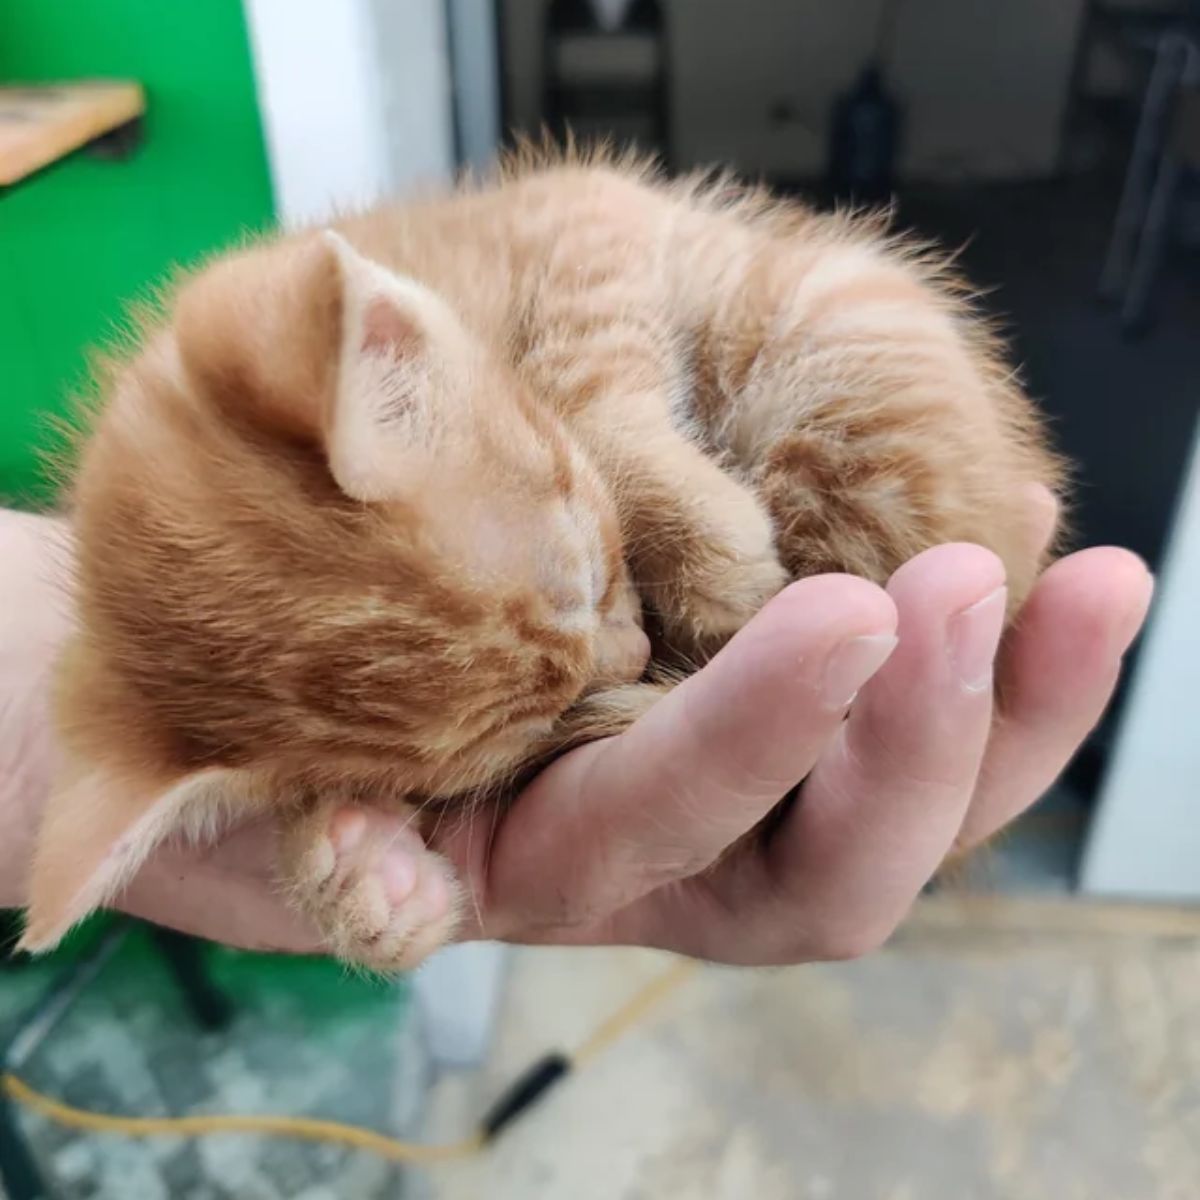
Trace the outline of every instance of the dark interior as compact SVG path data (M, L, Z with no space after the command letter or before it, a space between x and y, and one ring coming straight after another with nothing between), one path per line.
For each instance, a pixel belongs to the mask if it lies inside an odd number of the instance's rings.
M1200 211L1193 189L1200 137L1189 127L1180 143L1180 109L1200 83L1182 69L1162 84L1164 38L1194 39L1199 6L1185 1L1147 4L1085 3L1064 85L1068 98L1062 114L1046 116L1062 122L1055 167L1032 177L950 183L907 176L893 166L872 189L847 187L839 161L839 106L853 97L854 77L829 106L829 154L823 170L808 177L749 170L818 203L857 201L893 203L899 224L962 250L961 263L1011 338L1028 387L1052 418L1059 445L1075 466L1076 489L1071 520L1073 546L1118 542L1140 553L1154 569L1160 564L1192 437L1200 393ZM656 45L660 72L602 87L593 79L575 89L554 76L554 40L590 34L601 47L605 38L586 3L549 4L545 10L541 112L508 102L507 125L517 133L574 126L645 144L648 140L673 169L694 166L678 153L679 118L670 112L674 22L687 19L678 5L637 2L627 13L625 26ZM1160 215L1160 252L1137 312L1129 313L1124 291L1101 299L1101 281L1141 121L1146 168L1142 199L1149 200L1163 162L1180 163ZM1120 700L1065 777L1070 793L1086 803L1094 793ZM876 117L877 158L895 157L909 129L904 94L889 92L890 113ZM888 92L887 45L903 33L904 4L883 4L874 52L859 67L881 64L882 87ZM1154 70L1159 70L1160 104L1144 118ZM784 102L763 113L765 123L791 119ZM500 5L501 24L513 9L529 9L522 0ZM796 71L806 70L805 49L797 46ZM856 5L845 5L845 21L853 21ZM501 70L512 85L514 63ZM1152 219L1139 213L1141 233Z

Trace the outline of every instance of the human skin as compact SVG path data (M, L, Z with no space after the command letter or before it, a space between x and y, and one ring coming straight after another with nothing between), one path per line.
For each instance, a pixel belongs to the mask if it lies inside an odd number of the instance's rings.
M975 545L945 545L924 552L898 570L885 589L842 574L808 578L786 588L712 661L621 736L573 750L537 777L501 818L491 810L445 824L433 843L455 863L470 894L462 937L545 943L651 945L717 961L761 964L855 957L885 942L950 851L972 847L1011 821L1048 788L1102 714L1150 602L1153 581L1139 558L1113 546L1083 550L1050 566L1001 642L1004 572L997 557ZM50 787L56 751L49 711L50 663L72 627L68 596L59 583L69 566L70 528L55 518L0 511L0 907L23 906L33 839ZM276 829L261 819L206 847L163 846L113 904L137 916L236 946L297 952L321 952L317 932L290 909L274 883ZM1049 494L1030 494L1030 538L1045 541L1055 518ZM393 841L392 856L410 853L386 812L363 810L370 834ZM779 800L803 779L796 798L780 813Z

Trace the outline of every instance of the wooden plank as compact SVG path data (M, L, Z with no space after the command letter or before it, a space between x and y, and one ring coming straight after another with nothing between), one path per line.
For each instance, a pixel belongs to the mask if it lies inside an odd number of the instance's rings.
M0 186L12 184L106 133L140 116L145 110L144 91L138 83L127 81L87 81L56 85L0 86Z
M900 931L899 939L954 934L973 936L986 933L1041 938L1072 937L1122 937L1200 940L1200 907L1114 901L1102 901L1081 897L1045 897L997 894L944 894L921 899Z

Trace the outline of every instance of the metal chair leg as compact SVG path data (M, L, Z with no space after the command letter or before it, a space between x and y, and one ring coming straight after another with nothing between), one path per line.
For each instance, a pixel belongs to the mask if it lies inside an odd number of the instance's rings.
M195 938L161 927L152 927L152 935L187 1005L198 1025L207 1030L217 1030L228 1024L232 1014L232 1008L226 996L214 985L204 965L202 944Z
M67 968L41 999L12 1029L6 1039L0 1041L0 1073L21 1070L64 1016L79 995L101 971L123 941L128 931L128 924L120 923L108 931L96 946ZM41 1176L20 1126L17 1111L0 1089L0 1194L12 1200L53 1200L54 1194Z
M99 974L122 943L132 926L123 919L110 928L96 945L65 969L31 1010L14 1025L6 1037L0 1037L0 1075L8 1071L21 1072L81 994ZM231 1004L209 977L203 963L202 946L195 938L152 926L151 934L197 1023L210 1030L225 1025L231 1017ZM15 1107L0 1088L0 1196L12 1200L54 1200L54 1194L43 1179L21 1129Z
M0 1093L0 1195L12 1200L54 1200L54 1196L38 1169L19 1125L17 1112L6 1096Z
M1175 96L1187 66L1189 50L1186 40L1168 33L1160 40L1142 109L1111 238L1099 284L1100 298L1115 302L1121 298L1142 237L1145 211L1152 190L1156 162L1163 151Z
M1176 155L1168 148L1162 159L1152 195L1144 229L1139 244L1121 313L1122 330L1129 336L1145 331L1150 317L1150 300L1168 238L1173 203L1183 170Z

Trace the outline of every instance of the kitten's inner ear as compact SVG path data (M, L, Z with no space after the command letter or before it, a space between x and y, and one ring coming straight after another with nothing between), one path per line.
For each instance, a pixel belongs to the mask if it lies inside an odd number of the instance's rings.
M394 498L412 484L414 451L433 448L445 422L466 397L465 374L470 368L470 341L454 313L438 295L417 281L397 275L361 255L339 235L328 231L324 236L337 257L342 283L340 356L326 430L326 449L331 471L340 488L350 497L364 502Z
M81 919L113 897L164 839L183 830L200 831L217 823L235 805L243 810L252 800L249 779L240 772L215 769L201 771L168 784L139 785L102 767L76 770L60 779L52 794L38 838L30 882L30 898L21 948L35 952L51 949Z

